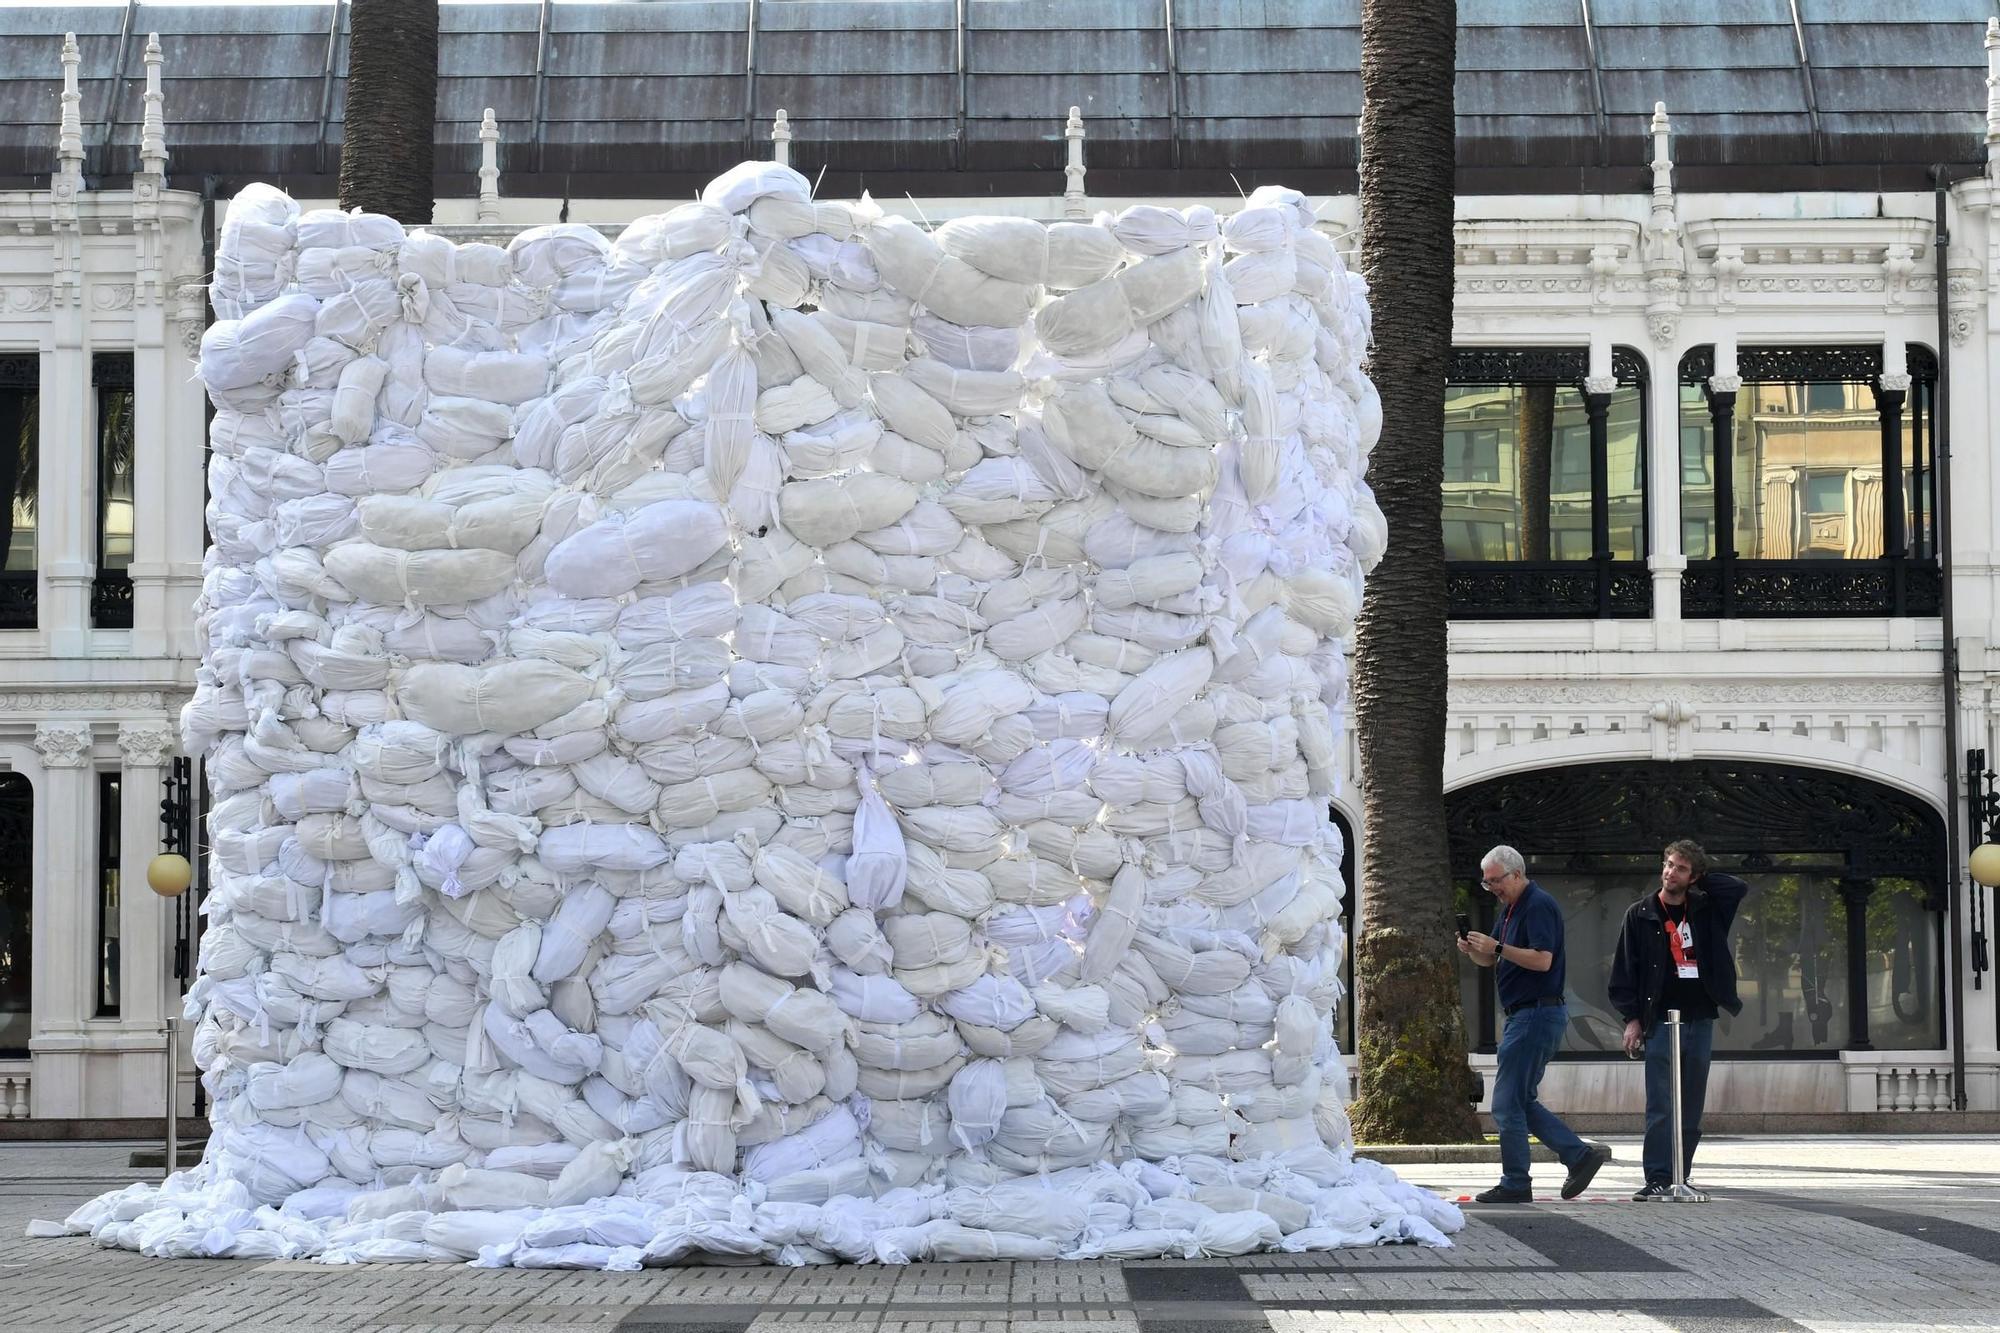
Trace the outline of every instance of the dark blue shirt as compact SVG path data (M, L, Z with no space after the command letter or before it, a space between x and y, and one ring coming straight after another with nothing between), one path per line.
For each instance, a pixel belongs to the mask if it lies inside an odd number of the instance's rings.
M1551 952L1554 961L1548 971L1540 972L1514 964L1503 957L1496 965L1496 981L1499 1001L1503 1011L1549 996L1562 997L1565 987L1564 923L1561 909L1553 897L1531 880L1511 909L1500 905L1493 936L1504 945Z

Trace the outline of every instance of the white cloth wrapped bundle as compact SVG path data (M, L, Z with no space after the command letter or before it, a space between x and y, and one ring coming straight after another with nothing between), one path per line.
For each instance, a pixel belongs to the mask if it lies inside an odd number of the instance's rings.
M934 234L872 206L821 202L790 168L747 162L683 207L605 236L574 223L530 229L503 251L245 191L223 224L212 330L201 369L216 404L209 522L216 539L197 612L208 655L183 727L212 784L214 884L189 1011L217 1125L200 1171L78 1210L70 1228L153 1252L626 1267L716 1253L781 1262L1230 1254L1412 1237L1442 1244L1456 1210L1350 1159L1345 1069L1328 1033L1341 993L1339 843L1326 816L1346 684L1343 642L1387 533L1360 477L1382 410L1356 359L1368 346L1364 295L1297 194L1261 189L1235 217L1143 206L1089 223L957 218Z

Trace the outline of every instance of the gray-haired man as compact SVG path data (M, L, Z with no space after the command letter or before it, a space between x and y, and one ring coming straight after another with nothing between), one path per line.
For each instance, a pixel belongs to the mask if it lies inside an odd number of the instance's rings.
M1568 1025L1565 991L1564 923L1561 909L1552 896L1526 876L1524 859L1512 846L1495 846L1481 862L1481 883L1505 909L1493 936L1473 932L1460 939L1457 947L1481 966L1496 966L1496 985L1507 1022L1499 1045L1493 1096L1493 1114L1501 1143L1502 1175L1497 1187L1474 1196L1480 1203L1531 1203L1529 1132L1554 1152L1569 1170L1560 1194L1567 1200L1580 1194L1611 1155L1607 1146L1585 1142L1538 1100L1539 1083L1550 1058L1559 1049Z

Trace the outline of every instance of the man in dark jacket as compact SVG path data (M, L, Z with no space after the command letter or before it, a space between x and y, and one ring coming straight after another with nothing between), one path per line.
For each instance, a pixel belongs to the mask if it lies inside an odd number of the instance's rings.
M1720 1012L1740 1013L1736 972L1727 934L1749 887L1740 879L1711 869L1700 845L1683 839L1665 847L1658 890L1627 909L1613 963L1608 994L1612 1004L1625 1019L1624 1048L1629 1056L1645 1047L1646 1126L1642 1158L1646 1182L1635 1200L1668 1194L1672 1184L1672 1054L1666 1019L1669 1009L1681 1012L1683 1167L1689 1170L1700 1138L1715 1020Z

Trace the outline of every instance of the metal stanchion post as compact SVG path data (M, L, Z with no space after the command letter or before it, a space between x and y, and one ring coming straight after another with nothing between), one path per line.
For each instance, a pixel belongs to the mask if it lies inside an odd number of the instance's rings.
M181 1019L169 1017L164 1020L166 1081L164 1179L170 1178L178 1168L177 1101L178 1069L178 1037Z
M1683 1091L1681 1037L1682 1025L1681 1010L1668 1010L1668 1025L1671 1056L1671 1114L1673 1130L1673 1184L1669 1192L1661 1197L1663 1201L1684 1202L1706 1202L1708 1196L1693 1189L1686 1184L1686 1161L1682 1107Z

